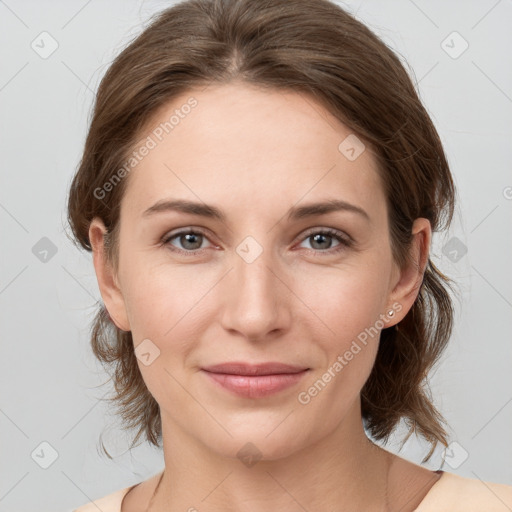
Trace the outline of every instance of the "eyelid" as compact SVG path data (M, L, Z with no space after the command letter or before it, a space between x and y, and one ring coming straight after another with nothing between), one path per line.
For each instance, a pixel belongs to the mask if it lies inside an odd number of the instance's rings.
M337 256L350 249L354 249L356 246L355 240L348 234L335 228L325 227L315 227L309 229L302 233L299 242L300 244L315 234L321 234L338 240L339 244L335 247L323 250L318 250L305 248L305 250L315 258L330 257Z
M334 228L317 226L308 229L302 232L297 243L302 242L314 234L324 234L339 239L340 244L333 249L320 250L306 249L310 252L321 255L331 255L343 250L354 246L356 242L348 233ZM160 245L165 246L171 245L169 241L181 235L185 235L190 233L202 235L210 241L210 233L207 229L194 226L187 226L182 228L177 228L165 234L161 240ZM191 255L201 254L206 248L188 251L172 246L171 251Z
M328 234L332 236L336 236L342 239L348 244L355 244L355 240L347 233L338 229L334 228L327 227L323 227L314 227L307 230L301 234L301 240L307 238L313 234L320 233Z
M214 235L211 235L210 231L204 228L200 228L195 226L185 226L187 227L177 228L167 233L161 238L160 245L164 246L169 245L171 240L181 235L185 235L190 233L195 234L200 234L206 238L213 244L210 239ZM186 251L182 249L177 248L173 246L173 250L184 253L191 254L198 254L205 249L200 249L193 251Z

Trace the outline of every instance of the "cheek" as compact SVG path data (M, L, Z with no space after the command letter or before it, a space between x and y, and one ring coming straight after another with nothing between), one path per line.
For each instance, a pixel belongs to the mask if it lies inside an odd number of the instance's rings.
M142 359L138 359L139 368L146 386L157 402L168 407L186 408L189 398L178 382L184 382L184 370L183 365L189 354L196 346L205 327L201 299L205 300L212 285L207 285L210 280L191 266L179 268L168 265L149 265L145 262L140 262L140 267L132 260L133 268L139 268L132 273L125 295L135 348L145 340L150 340L156 348L149 344L158 356L148 365L144 364Z
M306 328L323 354L321 365L303 389L305 402L311 400L319 408L318 413L330 404L338 403L335 416L339 419L345 414L347 405L354 401L370 374L377 354L381 331L384 325L380 316L385 311L388 276L387 260L366 257L353 264L330 269L318 280L319 275L304 274L298 294L314 314L307 312L308 324Z
M179 265L165 261L165 254L159 254L154 258L142 252L129 254L124 260L123 292L136 344L146 337L158 339L173 337L179 332L181 337L193 319L194 326L201 324L201 311L211 310L212 302L218 293L226 293L222 283L217 283L226 269L190 264ZM378 251L369 251L360 256L352 257L336 265L316 265L307 262L294 269L283 269L283 280L288 283L293 294L283 306L294 308L304 323L316 322L328 338L333 336L339 340L356 335L364 329L374 324L382 310L382 303L385 299L388 267L387 258L374 256Z
M315 286L308 288L309 292L304 301L316 314L307 313L310 319L307 329L323 355L322 363L305 383L298 398L299 403L306 406L305 412L313 417L325 417L326 429L342 420L360 393L373 368L378 349L381 329L382 298L385 287L379 273L351 270L333 273L326 287Z
M313 313L317 323L321 324L324 331L340 341L355 336L367 327L374 325L384 311L387 294L387 276L386 269L377 265L362 264L331 268L327 271L304 273L302 278L295 281L294 292Z
M133 257L125 260L125 276L123 292L134 339L138 340L138 336L160 338L173 337L173 330L183 330L194 315L194 309L211 286L208 286L209 279L201 272L189 265L177 266L166 262L162 264L149 257L142 256L138 258Z

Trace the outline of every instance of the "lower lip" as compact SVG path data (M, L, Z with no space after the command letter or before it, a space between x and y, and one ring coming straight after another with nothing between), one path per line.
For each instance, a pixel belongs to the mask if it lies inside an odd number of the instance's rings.
M249 398L258 398L268 396L283 390L292 386L299 382L307 372L307 370L298 373L252 376L225 374L208 372L203 370L206 375L216 383L224 388L241 396Z

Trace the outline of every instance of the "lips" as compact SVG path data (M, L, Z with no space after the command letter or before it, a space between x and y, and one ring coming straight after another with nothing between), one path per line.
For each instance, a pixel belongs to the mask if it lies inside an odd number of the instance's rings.
M298 373L308 369L307 367L296 366L277 362L271 362L253 365L248 363L238 362L228 362L230 363L225 363L204 367L203 370L213 373L229 374L234 375L256 376L263 375L289 374Z
M310 369L308 368L273 362L254 365L238 362L230 362L206 367L202 369L205 375L216 385L231 393L247 398L259 398L277 393L298 383Z

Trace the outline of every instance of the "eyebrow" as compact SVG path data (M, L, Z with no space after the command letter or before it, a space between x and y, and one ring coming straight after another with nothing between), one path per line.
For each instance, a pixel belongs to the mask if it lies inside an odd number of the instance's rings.
M185 200L169 199L159 201L144 211L142 215L145 218L161 212L174 211L191 214L226 222L226 215L217 207L203 203ZM301 206L292 207L287 213L287 218L289 221L328 214L332 212L343 211L357 213L371 223L370 217L367 212L361 208L357 206L342 200L333 199L327 201L312 203Z

